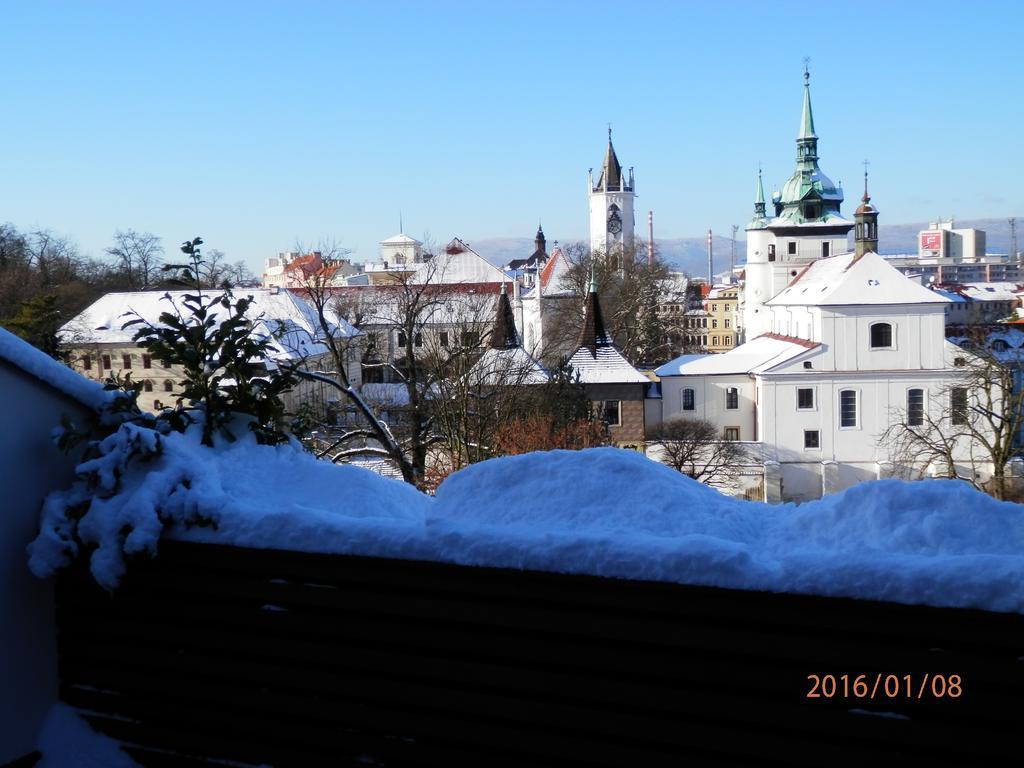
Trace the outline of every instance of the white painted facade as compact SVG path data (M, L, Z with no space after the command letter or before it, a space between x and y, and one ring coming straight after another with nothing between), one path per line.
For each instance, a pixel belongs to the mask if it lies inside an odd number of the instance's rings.
M814 499L864 480L891 476L903 470L880 437L906 412L911 390L921 390L926 411L936 416L950 412L949 390L962 375L953 359L967 354L945 339L945 298L908 279L873 252L858 258L852 252L816 262L779 294L763 305L768 331L725 355L681 357L656 371L662 381L663 419L679 416L711 420L722 432L723 437L760 443L765 466L766 496L769 501ZM963 470L968 472L967 445L963 445ZM726 429L740 429L727 436Z
M594 182L592 170L588 174L589 222L591 251L607 254L618 254L631 251L634 245L635 218L634 213L635 187L633 169L624 174L616 156L609 131L609 141L603 165L598 180Z

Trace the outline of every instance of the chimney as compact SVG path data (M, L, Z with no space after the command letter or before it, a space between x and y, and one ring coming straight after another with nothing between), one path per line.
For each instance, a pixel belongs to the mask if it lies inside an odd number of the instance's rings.
M654 246L653 233L653 211L649 211L648 216L648 234L647 255L648 267L653 265Z

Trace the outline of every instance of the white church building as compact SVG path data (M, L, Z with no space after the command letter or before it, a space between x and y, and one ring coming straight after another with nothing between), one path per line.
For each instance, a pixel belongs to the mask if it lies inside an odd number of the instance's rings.
M709 420L720 428L723 439L745 441L763 468L765 501L809 500L866 480L891 476L902 471L880 438L897 418L913 424L927 413L951 413L950 398L966 401L967 391L956 388L966 353L945 339L945 308L948 300L900 273L877 254L877 210L870 205L865 178L865 194L852 222L840 216L842 193L820 170L806 73L796 171L781 192L772 196L777 214L768 219L760 179L753 220L748 228L748 248L742 306L744 343L725 354L678 357L655 371L662 381L662 418L687 417ZM855 226L855 251L846 253L846 234Z

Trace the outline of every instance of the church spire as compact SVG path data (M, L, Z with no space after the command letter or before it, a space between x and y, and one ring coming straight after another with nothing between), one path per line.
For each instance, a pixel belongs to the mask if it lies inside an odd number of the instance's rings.
M765 228L767 224L766 207L761 170L759 166L753 217L746 229L761 229Z
M802 107L799 139L809 139L816 138L814 126L813 115L810 98L809 83L809 71L805 62L803 106Z
M612 346L612 341L605 328L597 292L596 279L592 266L592 274L585 306L585 317L578 343L578 349L586 348L590 350L591 356L596 357L598 348Z
M795 170L775 201L776 216L788 225L817 224L835 221L837 226L847 226L848 222L842 219L840 212L843 195L841 187L833 183L821 170L818 164L818 138L815 130L809 90L809 73L805 62L803 99L799 134L796 140L797 154Z
M497 305L495 321L489 340L489 347L496 349L510 349L520 346L512 308L509 300L505 283L503 281Z
M546 238L542 228L542 225L539 223L537 232L535 238L535 254L542 254L546 253Z
M868 252L877 252L878 246L878 210L870 204L870 197L868 191L868 174L867 167L869 163L865 159L864 186L864 192L861 205L856 209L854 217L855 225L855 254L858 258Z
M608 131L608 143L601 173L595 191L601 190L618 191L622 189L622 169L615 152L612 141L612 130L609 124Z

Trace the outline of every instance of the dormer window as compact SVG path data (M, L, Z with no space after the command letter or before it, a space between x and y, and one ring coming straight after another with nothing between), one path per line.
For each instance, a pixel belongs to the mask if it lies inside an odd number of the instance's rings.
M873 349L892 349L894 344L893 326L889 323L883 322L875 323L870 326L870 347Z

